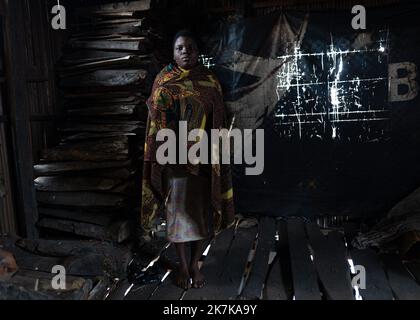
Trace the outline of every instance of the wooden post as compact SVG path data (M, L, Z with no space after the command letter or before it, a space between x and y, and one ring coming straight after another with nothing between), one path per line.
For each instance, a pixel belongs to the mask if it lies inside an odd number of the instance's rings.
M5 55L6 73L8 81L8 99L10 110L11 126L14 154L14 163L16 187L16 194L19 225L19 230L22 235L31 238L38 238L38 232L35 225L38 219L37 205L33 180L33 163L32 148L30 139L31 135L31 131L29 115L25 68L25 60L26 44L24 40L24 32L37 31L35 30L24 30L23 4L22 0L7 1L5 28Z

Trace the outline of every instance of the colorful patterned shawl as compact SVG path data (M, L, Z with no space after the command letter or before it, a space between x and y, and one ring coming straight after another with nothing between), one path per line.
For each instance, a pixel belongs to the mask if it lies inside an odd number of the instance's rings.
M212 72L201 64L190 70L184 70L171 63L159 73L155 80L151 95L147 102L149 113L146 132L142 188L141 224L145 231L149 231L153 228L157 218L164 215L164 202L166 197L163 184L163 174L164 166L156 162L156 151L163 142L156 142L156 136L159 129L168 128L178 133L178 125L180 120L187 121L188 131L199 128L206 129L206 119L212 119L211 128L218 129L226 128L226 114L220 84ZM226 164L213 164L211 172L211 201L213 213L213 226L216 234L226 228L230 227L234 221L233 193L230 166ZM182 165L183 169L193 174L198 174L198 165ZM188 151L191 144L187 144ZM220 154L219 159L223 159Z

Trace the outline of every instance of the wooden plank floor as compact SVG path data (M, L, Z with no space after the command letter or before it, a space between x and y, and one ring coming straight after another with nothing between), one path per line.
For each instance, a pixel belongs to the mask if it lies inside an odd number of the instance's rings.
M276 231L274 247L270 253L270 263L267 277L265 282L262 299L265 300L288 300L292 298L293 294L291 279L287 279L286 275L291 274L290 257L288 246L288 240L286 236L286 230L287 226L285 221L278 221L276 227Z
M179 300L182 295L184 290L174 285L175 279L176 269L170 269L166 272L170 273L166 276L161 283L157 285L156 289L153 294L150 298L152 300ZM176 257L176 251L173 245L168 248L167 255L169 257Z
M417 283L420 284L420 261L410 261L412 262L407 262L405 265L408 270L413 277L415 278Z
M387 274L391 288L393 292L396 299L403 300L420 300L420 287L408 270L406 269L401 260L397 255L388 254L381 257L385 265L385 270Z
M219 295L223 293L225 285L226 285L224 280L221 276L226 265L226 258L230 250L234 235L234 227L224 231L214 239L201 269L205 277L207 285L203 288L199 289L192 288L186 291L182 299L185 300L197 300L206 299L211 300L218 299Z
M170 248L174 245L167 243L161 251L158 256L155 257L155 264L159 264L161 272L160 273L160 282L157 284L136 285L131 288L130 292L126 295L125 300L147 300L151 298L158 288L163 282L165 280L165 276L173 270L176 266L178 261L177 256L172 248Z
M355 233L344 229L322 230L315 224L307 222L300 218L281 218L261 217L256 225L237 222L236 226L223 232L210 242L210 246L202 260L202 271L206 279L205 288L184 290L175 286L174 280L177 258L174 246L170 245L166 250L162 250L156 262L162 270L161 283L141 286L134 285L123 298L129 300L250 300L256 299L279 300L325 300L329 299L342 300L369 300L420 299L420 266L415 263L403 263L399 257L390 255L382 256L372 249L360 250L351 247L351 241ZM351 283L359 276L354 273L353 265L365 267L365 287L358 283ZM119 290L119 296L131 286L127 281L122 281Z
M353 300L354 296L350 276L351 272L348 264L346 250L343 237L336 230L330 233L325 237L317 225L311 223L306 225L310 245L313 251L314 263L319 277L321 281L321 287L325 294L327 299L332 300Z
M289 249L292 271L294 294L294 299L299 300L321 300L320 290L318 285L318 281L315 268L312 261L311 254L309 250L305 230L305 226L303 221L299 219L292 219L288 221L287 229L288 231Z
M361 297L365 300L393 300L393 295L387 279L386 274L383 268L380 260L376 253L371 249L360 250L358 249L353 249L349 252L353 261L354 265L358 265L363 266L366 272L365 289L359 289Z
M267 276L270 251L274 250L275 246L275 237L276 225L273 218L263 217L260 220L258 232L258 238L257 247L247 283L241 295L242 298L247 299L258 299L262 296L265 282Z

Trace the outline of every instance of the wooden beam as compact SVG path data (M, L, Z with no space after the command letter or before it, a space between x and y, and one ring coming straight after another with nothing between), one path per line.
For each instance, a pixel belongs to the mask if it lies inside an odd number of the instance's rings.
M271 267L270 273L264 291L263 299L268 300L292 300L293 294L293 282L290 261L290 256L287 235L287 222L283 220L277 221L278 240L276 246L277 255Z
M416 260L412 260L414 261L409 261L405 263L405 266L410 273L416 280L419 285L420 285L420 261Z
M68 45L73 49L83 49L106 50L114 51L117 50L130 51L134 51L141 54L145 54L150 53L152 47L150 42L147 38L143 37L135 38L133 36L132 40L128 39L116 40L109 40L87 41L71 41Z
M37 192L37 198L39 202L49 205L71 206L76 207L119 207L119 208L124 206L125 198L124 196L109 193L89 192Z
M258 244L249 278L244 290L241 296L247 299L255 300L256 299L260 299L262 295L267 274L269 268L268 264L270 251L274 251L275 248L274 243L275 239L276 221L270 217L262 217L259 222L258 233Z
M112 225L107 227L85 223L67 220L54 219L46 218L42 218L38 223L39 226L47 229L65 232L94 239L105 241L114 241L120 243L126 240L131 234L131 227L129 221L120 221L116 222Z
M351 285L350 268L347 259L348 259L343 237L342 235L335 231L329 233L328 237L324 236L318 226L312 223L308 223L306 227L310 245L313 251L314 264L326 295L327 299L332 300L354 300L353 290Z
M62 87L68 88L69 87L104 87L115 87L142 84L145 80L147 76L147 71L141 69L137 70L118 70L115 69L111 70L100 70L78 76L74 76L62 79L60 83Z
M100 25L88 25L88 26L72 36L74 38L97 36L104 35L127 34L135 36L143 35L147 35L148 31L145 27L141 26L143 21L139 19L140 20L131 22L118 24Z
M77 143L59 146L54 148L45 150L42 155L45 160L52 161L113 161L126 160L128 157L128 137L124 136L114 138L109 138L98 140Z
M89 108L75 109L69 110L67 111L68 115L73 116L102 116L125 115L133 115L136 107L138 107L135 105L114 105L116 106L97 107Z
M72 162L61 162L35 165L34 168L35 174L38 176L47 175L55 175L76 172L104 169L114 169L129 166L131 162L129 161L120 161L98 162L92 162L74 161Z
M117 179L112 179L97 177L90 177L73 175L71 176L43 176L36 178L34 182L37 191L65 192L66 191L110 191L118 185L124 181Z
M62 67L59 71L63 74L60 76L71 76L78 73L83 73L90 70L97 69L103 69L112 67L115 68L119 68L140 66L144 67L151 63L150 58L149 60L142 58L140 58L134 55L127 55L123 57L110 59L78 64L72 66Z
M134 11L145 11L150 10L152 5L151 0L141 0L137 1L132 1L118 2L93 6L82 8L78 10L78 14L83 14L108 15L112 13L124 13Z
M133 132L140 127L136 125L126 124L96 124L77 122L69 122L66 126L60 129L61 131L66 132L123 132Z
M106 138L109 137L131 136L136 136L136 133L128 132L82 132L84 133L79 133L69 136L63 137L62 142L67 143L75 142L92 139Z
M127 103L129 102L134 103L139 100L145 102L146 98L137 92L127 91L108 91L104 93L89 92L79 93L64 93L64 97L68 102L67 106L75 104L79 105L83 103L89 105L92 103L94 105L101 104L113 104L118 102Z
M110 279L106 276L104 277L100 277L99 281L98 282L89 293L88 300L104 300L105 296L109 289L108 289L111 285L112 284Z
M63 56L61 60L63 67L61 68L67 68L71 66L90 63L100 62L104 60L117 59L121 59L127 56L127 52L120 52L97 50L79 50L72 53L68 53L64 58ZM136 58L141 60L145 60L147 61L152 59L152 55L139 55L135 54Z
M150 292L150 296L149 300L180 300L180 299L184 292L184 290L176 285L176 279L175 281L177 270L173 269L167 277L162 281L156 286L155 286L154 290ZM176 256L176 251L174 245L172 245L164 252L169 256ZM156 290L158 291L153 291Z
M390 286L393 292L396 299L401 300L420 300L420 286L415 279L405 267L402 262L400 257L395 254L385 254L381 256L381 258L385 265L385 271L386 271Z
M233 239L234 235L234 228L229 229L224 231L215 238L211 245L210 250L204 262L203 269L203 274L206 280L206 284L202 289L198 290L191 289L187 291L183 299L184 300L197 300L206 299L208 300L221 299L225 294L226 289L231 292L238 288L232 289L230 283L222 276L223 272L227 267L226 261L228 256L230 247L229 245ZM236 270L236 272L240 273L240 269ZM236 297L234 296L230 298Z
M53 218L63 219L94 224L94 225L109 226L113 220L117 219L118 214L100 213L93 213L86 210L75 210L57 209L53 209L41 207L39 209L40 216L52 217Z
M22 14L24 11L22 7L22 1L8 1L6 10L5 47L6 76L9 81L8 89L10 106L10 114L14 154L17 191L16 189L17 206L19 221L20 233L30 238L38 238L38 233L35 224L38 219L37 205L33 180L33 166L32 147L30 139L31 135L31 131L29 117L27 90L26 84L25 55L25 44L23 38L25 32Z
M359 288L360 295L362 296L363 300L393 300L393 296L392 291L390 287L384 270L382 266L379 258L375 252L371 249L360 250L358 249L351 249L351 255L354 265L360 265L364 267L366 271L366 289Z
M288 231L289 248L292 271L293 279L293 284L295 299L298 300L321 300L320 289L319 290L318 279L315 267L311 260L305 230L305 226L303 221L297 218L293 218L288 221L287 227Z
M14 208L12 183L10 169L11 167L8 156L9 154L9 142L6 138L6 130L7 126L0 122L0 233L10 233L15 234L17 230L16 212ZM0 100L0 115L2 111L2 103ZM0 99L3 100L1 94L0 92Z

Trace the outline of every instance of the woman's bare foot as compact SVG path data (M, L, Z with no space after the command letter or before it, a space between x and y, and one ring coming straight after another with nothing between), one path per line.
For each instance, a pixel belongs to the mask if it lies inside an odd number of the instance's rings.
M189 268L180 267L177 269L176 280L176 284L183 289L188 289L191 287L190 280L190 275L188 269Z
M195 288L200 288L204 287L205 283L205 280L204 275L203 275L198 267L198 265L194 265L190 267L190 272L192 279L192 287Z

